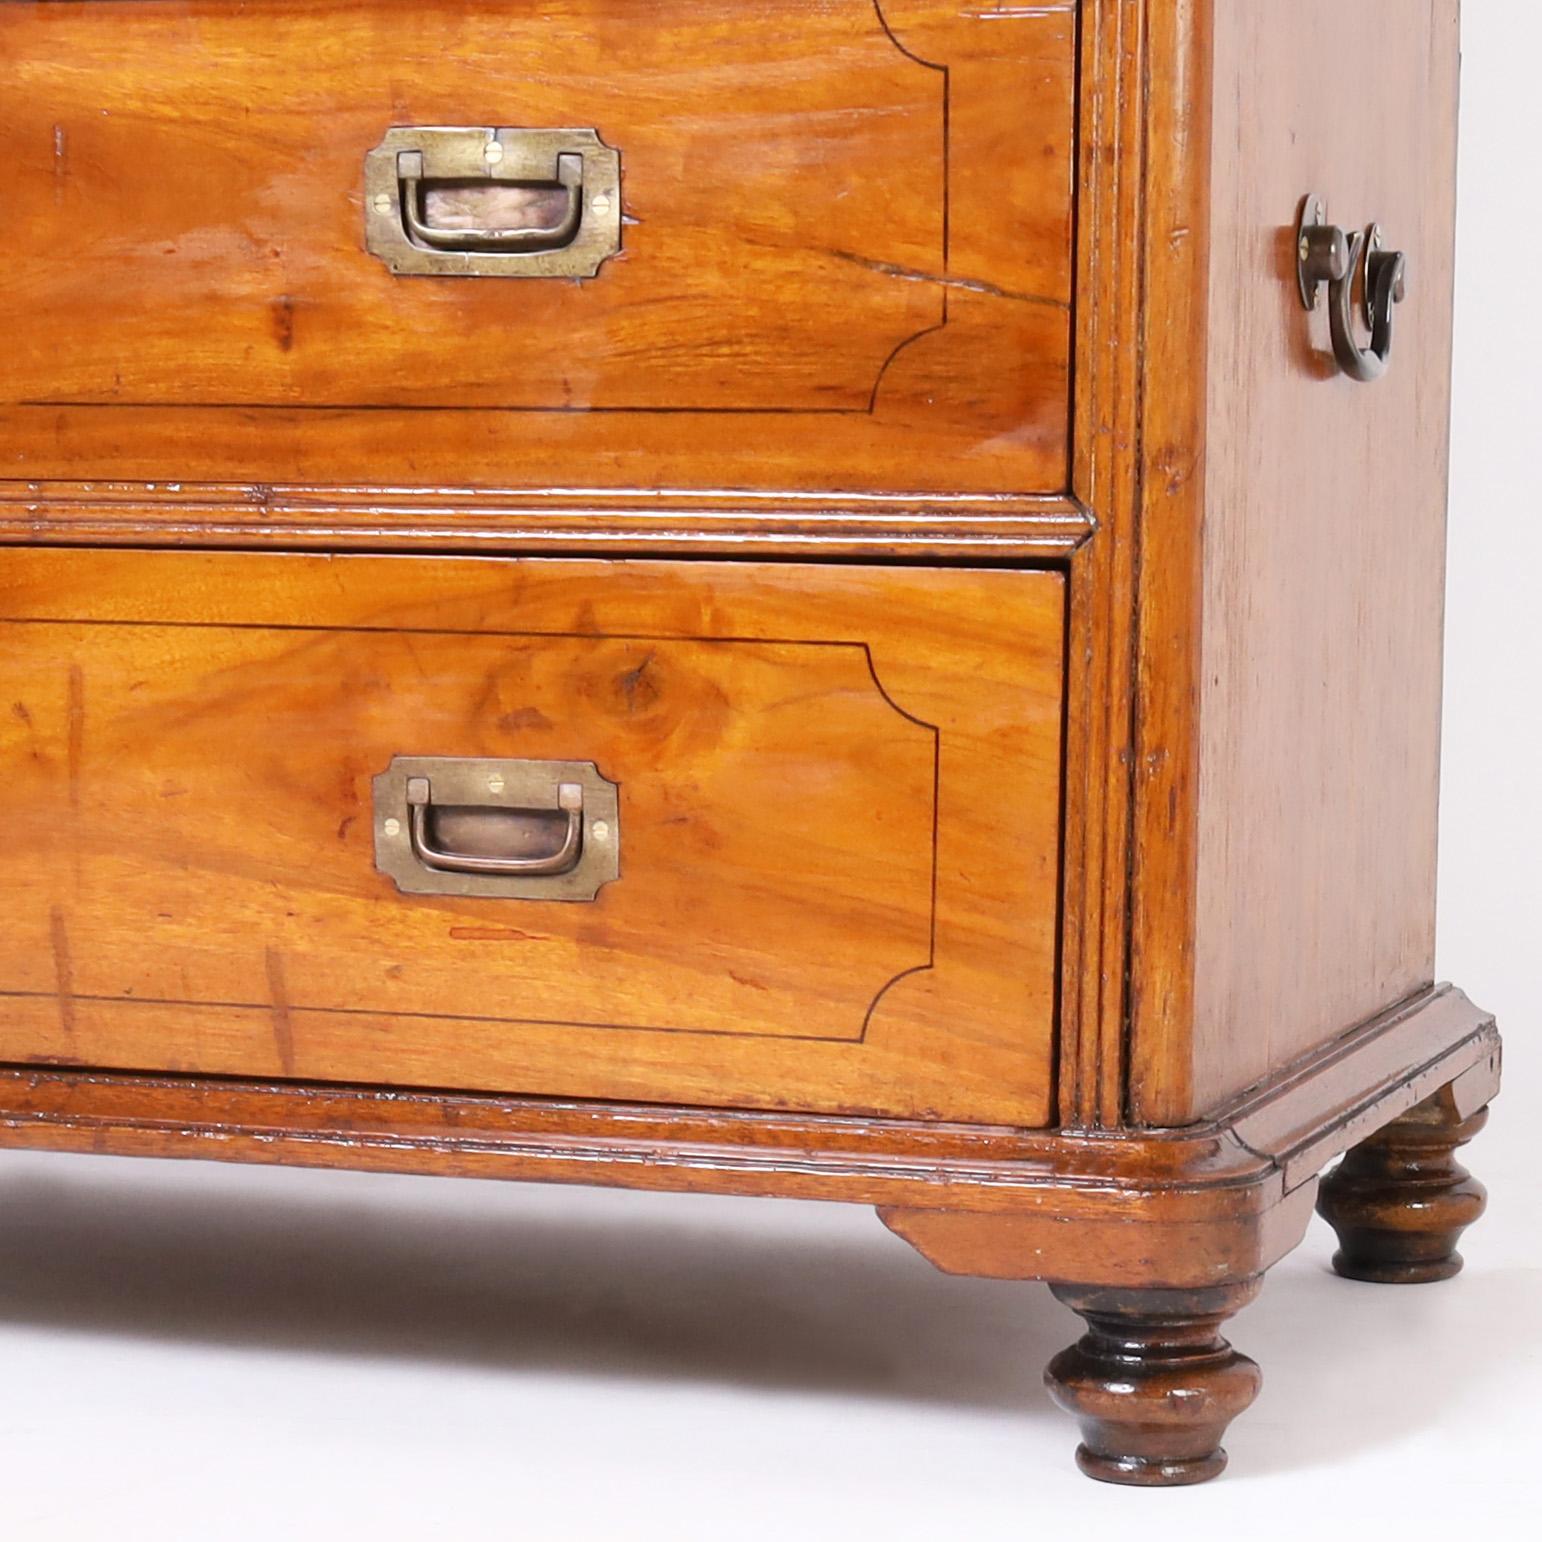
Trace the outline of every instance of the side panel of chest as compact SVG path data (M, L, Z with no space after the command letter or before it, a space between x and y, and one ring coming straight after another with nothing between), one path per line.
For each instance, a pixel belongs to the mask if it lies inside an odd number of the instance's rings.
M1215 5L1208 69L1215 81L1208 152L1208 384L1189 443L1163 453L1182 473L1153 484L1143 560L1169 624L1151 623L1151 695L1167 704L1144 725L1145 824L1136 875L1142 910L1132 988L1133 1109L1156 1125L1188 1121L1432 984L1459 41L1457 0L1307 0L1291 6ZM1298 287L1296 220L1309 193L1321 199L1326 223L1356 237L1377 223L1385 249L1406 255L1406 296L1394 308L1386 372L1370 382L1350 377L1334 353L1327 284L1309 313ZM1371 346L1357 286L1352 286L1352 337ZM1176 387L1194 381L1193 349L1185 343Z

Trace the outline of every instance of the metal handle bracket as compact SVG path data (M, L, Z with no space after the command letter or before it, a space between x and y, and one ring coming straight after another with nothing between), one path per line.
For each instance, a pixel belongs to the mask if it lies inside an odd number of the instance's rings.
M1383 251L1380 227L1374 224L1351 235L1327 222L1322 198L1310 194L1303 201L1297 224L1297 279L1303 305L1308 310L1316 310L1323 284L1329 288L1329 323L1334 356L1342 371L1356 382L1372 383L1385 373L1393 349L1394 307L1402 302L1407 292L1407 259L1403 253ZM1370 335L1368 347L1357 338L1354 292L1357 283L1360 291L1359 319Z

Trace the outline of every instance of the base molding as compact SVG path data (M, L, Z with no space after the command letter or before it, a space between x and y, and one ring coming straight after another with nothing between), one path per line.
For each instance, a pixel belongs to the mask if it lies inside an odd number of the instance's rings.
M1201 1124L1177 1130L1044 1131L332 1086L248 1082L37 1066L0 1069L0 1146L835 1200L877 1206L884 1221L946 1271L1078 1283L1197 1289L1255 1276L1298 1241L1309 1218L1317 1174L1329 1161L1444 1086L1469 1114L1488 1102L1498 1086L1499 1042L1493 1020L1452 987L1438 987L1362 1026Z

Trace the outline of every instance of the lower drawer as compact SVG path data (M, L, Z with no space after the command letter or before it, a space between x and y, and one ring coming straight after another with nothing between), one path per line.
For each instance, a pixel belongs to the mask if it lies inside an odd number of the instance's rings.
M1051 1116L1064 593L1058 573L700 563L446 559L12 550L0 553L0 762L8 797L0 942L0 1060L1041 1125ZM542 873L572 838L583 872ZM555 790L583 778L583 808L563 812Z

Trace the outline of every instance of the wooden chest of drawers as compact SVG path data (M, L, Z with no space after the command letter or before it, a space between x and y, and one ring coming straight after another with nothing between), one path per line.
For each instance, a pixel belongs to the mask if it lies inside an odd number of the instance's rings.
M1310 0L1290 7L1128 0L965 6L954 0L621 1L17 0L0 6L0 122L11 234L0 414L0 765L9 795L0 960L0 1141L12 1145L827 1198L866 1204L944 1270L1050 1282L1090 1328L1050 1369L1051 1391L1082 1422L1084 1470L1120 1483L1191 1483L1220 1471L1223 1427L1255 1394L1258 1372L1218 1332L1320 1207L1340 1231L1342 1273L1401 1282L1447 1276L1483 1193L1454 1159L1498 1084L1494 1023L1431 973L1457 46L1456 0Z

